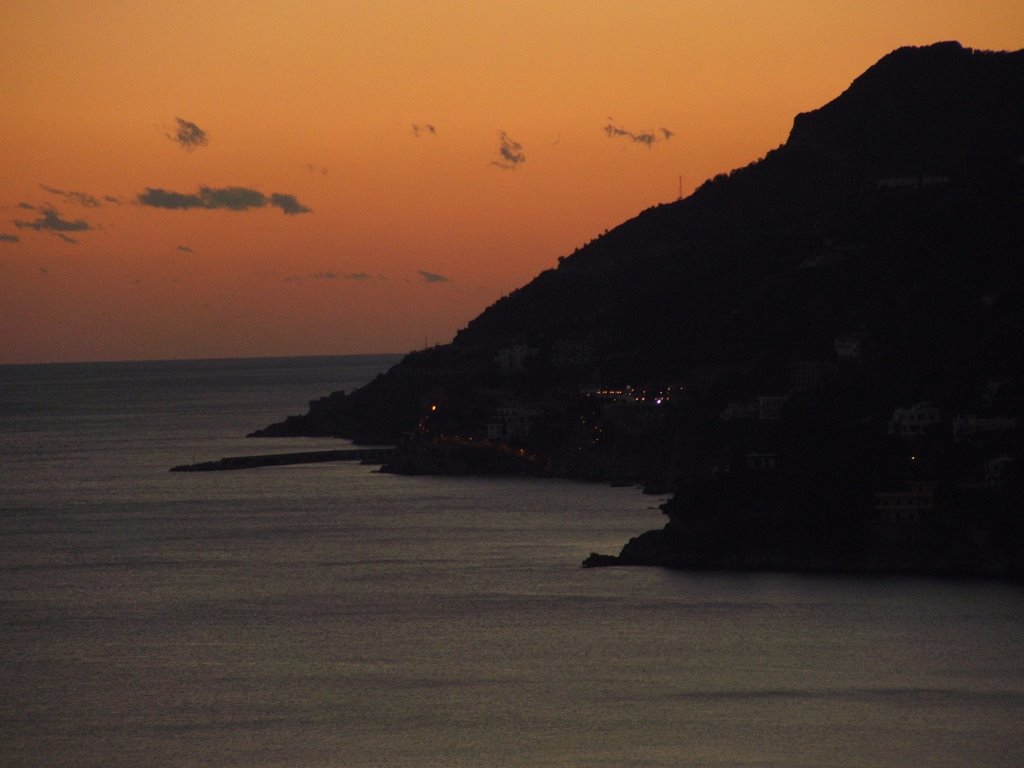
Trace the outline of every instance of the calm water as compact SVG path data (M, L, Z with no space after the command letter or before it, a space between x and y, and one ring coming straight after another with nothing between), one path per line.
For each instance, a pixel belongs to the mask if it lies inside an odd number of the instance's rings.
M1024 588L984 582L671 573L652 569L581 569L577 564L591 550L614 551L628 536L662 523L656 500L633 491L561 482L395 477L349 463L171 475L170 465L230 455L340 445L325 440L246 441L245 432L303 408L309 398L367 381L395 358L348 358L0 367L0 766L404 766L457 768L461 766L1021 766L1024 748Z

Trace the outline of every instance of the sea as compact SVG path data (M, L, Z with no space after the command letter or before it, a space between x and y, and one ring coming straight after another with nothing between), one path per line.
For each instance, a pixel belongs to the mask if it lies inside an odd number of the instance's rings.
M576 768L1021 766L1024 762L1024 586L979 580L668 571L654 568L581 568L590 551L616 552L629 537L664 524L658 498L630 488L543 479L397 476L354 462L171 474L169 467L227 456L342 447L339 439L246 439L246 433L304 409L311 398L364 384L398 360L395 355L304 358L0 366L0 766L49 768L102 766L350 768Z

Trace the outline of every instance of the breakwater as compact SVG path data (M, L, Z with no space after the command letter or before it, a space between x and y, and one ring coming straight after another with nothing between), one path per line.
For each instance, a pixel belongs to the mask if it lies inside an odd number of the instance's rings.
M369 464L383 464L390 458L394 450L390 447L376 448L327 450L227 457L214 461L200 462L172 467L169 472L194 472L240 470L260 467L347 461L356 461Z

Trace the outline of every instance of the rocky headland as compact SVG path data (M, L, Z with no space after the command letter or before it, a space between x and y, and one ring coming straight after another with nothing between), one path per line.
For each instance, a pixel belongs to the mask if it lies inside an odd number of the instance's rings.
M977 51L949 42L890 52L821 109L797 116L787 142L756 162L710 180L685 199L650 209L577 250L473 319L449 344L415 352L365 387L315 400L308 411L254 433L260 435L340 435L364 444L396 444L386 468L396 472L536 474L639 485L675 495L664 506L667 525L629 541L618 555L592 555L587 565L650 564L670 567L936 573L1021 578L1024 574L1024 526L1021 460L1024 382L1024 53Z

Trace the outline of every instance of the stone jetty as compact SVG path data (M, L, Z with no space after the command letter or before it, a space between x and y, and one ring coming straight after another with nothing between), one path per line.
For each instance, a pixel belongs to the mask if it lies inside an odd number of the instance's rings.
M347 461L356 461L368 464L385 464L390 458L394 449L390 447L375 448L328 450L227 457L215 461L201 462L171 467L170 472L199 472L247 469L260 467Z

